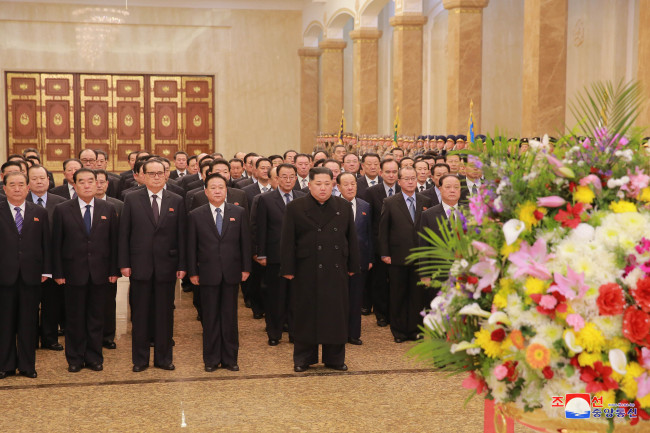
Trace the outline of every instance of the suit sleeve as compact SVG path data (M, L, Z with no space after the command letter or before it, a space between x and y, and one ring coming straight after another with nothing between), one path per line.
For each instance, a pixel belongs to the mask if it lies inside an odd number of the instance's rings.
M43 269L42 274L52 274L52 263L53 251L51 247L51 241L50 226L47 212L44 209L42 213L43 223L42 237L43 255ZM56 255L58 258L58 249Z
M372 231L372 213L373 211L371 206L368 206L369 211L368 212L367 219L368 223L366 225L366 239L368 239L368 245L367 252L368 258L368 263L373 263L375 255L374 252L374 241Z
M191 212L188 217L187 244L187 272L190 277L198 275L197 256L198 238L196 221L196 212Z
M131 200L127 199L124 203L122 214L119 223L118 256L118 266L120 269L125 268L130 268L130 250L131 220Z
M54 279L64 278L63 268L62 264L61 253L63 250L63 227L61 210L58 206L54 209L53 218L53 227L51 239L52 239L52 274Z
M296 250L295 246L296 242L295 233L295 219L293 210L295 201L292 201L286 208L285 216L283 220L281 239L281 258L280 275L295 275L296 255L295 257Z
M186 263L186 232L187 228L186 223L187 219L187 215L185 211L183 198L177 202L179 203L178 226L177 230L179 258L178 263L178 271L186 271L187 268Z
M109 204L109 208L111 213L110 226L110 252L111 250L110 259L110 276L120 276L119 269L117 265L118 247L119 231L119 219L115 207Z
M348 257L348 271L356 274L360 272L360 258L359 245L356 230L354 219L354 214L350 206L346 206L348 213L348 218L347 235L349 252Z
M390 212L390 206L384 201L379 221L378 244L378 252L380 257L390 257L389 238L389 232L391 223Z
M244 209L241 219L242 223L240 227L241 256L242 261L241 266L243 272L251 272L252 268L252 264L251 262L252 258L251 245L252 244L251 240L250 229L247 217L246 211Z
M257 199L257 206L255 219L256 229L255 227L256 243L256 254L260 257L267 257L267 232L268 210L265 201L261 197Z

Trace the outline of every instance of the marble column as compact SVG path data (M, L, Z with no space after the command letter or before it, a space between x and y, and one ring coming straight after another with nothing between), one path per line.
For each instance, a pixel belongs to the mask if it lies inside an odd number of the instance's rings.
M639 5L639 13L638 48L638 60L637 79L642 85L642 91L646 102L650 97L650 29L646 24L650 18L650 0L640 0ZM646 103L642 107L640 114L636 122L636 126L647 127L650 123L650 104Z
M541 136L545 134L556 135L565 129L567 52L568 12L568 0L526 0L524 9L523 91L522 137Z
M311 153L316 142L316 137L318 133L319 95L319 59L323 50L317 48L303 47L298 50L301 66L301 77L300 110L301 114L300 121L300 151L304 153Z
M393 40L393 119L399 106L400 127L399 134L418 135L422 133L422 100L423 78L423 27L428 18L419 14L409 15L396 15L390 18L390 24L394 27Z
M323 109L321 123L321 131L329 133L338 133L343 105L344 72L343 65L343 51L347 44L344 40L339 40L325 39L320 42L319 46L323 52L321 59L322 86L321 89L322 93Z
M367 29L361 28L350 32L350 38L354 41L353 52L353 83L354 125L353 132L360 134L377 134L378 130L378 41L381 36L381 31L374 29Z
M483 10L488 4L490 0L443 0L444 7L449 11L448 20L448 43L447 62L448 66L447 89L447 134L466 134L468 129L470 101L474 103L473 108L474 130L477 134L481 131L480 126L482 83L482 26Z

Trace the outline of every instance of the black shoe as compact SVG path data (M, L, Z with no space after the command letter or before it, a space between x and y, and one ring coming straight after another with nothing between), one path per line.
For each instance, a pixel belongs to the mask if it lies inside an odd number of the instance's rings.
M248 308L252 308L252 304L250 300L245 300L245 307Z
M197 318L196 320L198 321L202 321L202 317L200 313L199 315L198 313Z
M48 350L56 351L60 351L64 350L64 348L61 344L57 342L57 343L41 345L42 348Z
M60 329L57 331L57 335L60 336L64 336L64 329Z
M150 341L149 345L151 346L149 347L154 347L154 341L152 341L154 340Z
M222 364L222 368L226 369L230 371L235 371L233 372L239 371L239 368L237 364L232 365Z
M423 335L418 333L419 334L415 334L409 337L409 340L414 341L422 340L423 339Z
M181 284L183 292L188 293L193 291L193 288L191 284L183 283Z
M399 337L395 337L394 339L395 343L402 343L407 340L404 339Z
M309 367L310 366L306 365L301 366L298 365L294 366L294 371L299 373L307 371L307 370Z
M167 365L160 365L154 364L154 367L157 368L170 371L176 370L174 364L171 363Z
M289 338L289 343L294 343L294 337L290 335Z
M77 373L81 371L82 369L82 367L77 365L69 365L68 368L68 372L73 373Z
M388 321L387 323L386 319L380 318L381 319L377 319L377 325L380 327L386 327L388 325Z
M349 343L355 345L362 345L363 343L361 339L357 338L352 338L352 337L348 339L348 341Z
M279 344L279 340L275 339L273 339L269 338L268 343L271 346L277 346Z
M134 365L132 370L137 373L140 372L144 371L149 367L148 365L144 365L138 366L139 365Z
M116 349L116 343L112 341L106 341L102 343L102 344L104 348L113 350Z
M361 310L361 314L365 316L366 316L371 314L371 309L369 308L362 308Z
M173 346L175 346L175 341L172 337L171 344Z
M37 378L37 372L35 371L19 371L19 373L20 375L25 377L34 379Z
M288 332L289 330L288 324L286 323L284 324L283 325L283 332Z
M10 376L14 376L15 374L15 370L13 371L0 371L0 380Z
M264 318L264 313L256 312L254 313L253 314L253 318L257 320Z
M213 372L217 370L217 366L207 365L205 367L205 371L208 372Z
M93 364L86 364L86 367L94 371L102 371L103 369L103 364L101 363L97 363Z
M347 371L348 369L347 365L344 363L345 364L337 365L325 364L325 367L328 368L339 371Z

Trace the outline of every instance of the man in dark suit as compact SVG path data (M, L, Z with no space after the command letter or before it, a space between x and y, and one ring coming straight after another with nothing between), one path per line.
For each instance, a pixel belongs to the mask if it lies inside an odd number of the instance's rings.
M42 165L42 160L40 154L36 148L25 148L22 153L25 159L30 159L34 161L34 165ZM48 190L55 187L55 183L53 175L50 171L46 169L49 182Z
M108 154L104 151L96 148L95 152L97 155L97 159L95 165L95 170L101 170L106 172L108 185L107 184L106 195L113 198L120 197L120 176L116 174L107 171L108 161Z
M416 170L417 175L417 179L416 192L421 193L428 189L432 186L429 182L431 171L428 162L421 159L416 161L413 166Z
M372 303L377 321L377 325L381 327L387 326L389 322L389 301L388 266L382 261L378 250L379 224L384 201L387 197L391 197L400 192L401 188L398 183L398 163L393 160L383 160L380 165L382 176L382 181L380 184L370 187L365 194L365 200L371 205L372 209L373 243L375 250L375 257L373 269L370 272L368 284L370 288L372 296Z
M205 193L209 199L209 204L190 212L187 245L188 273L193 284L200 285L203 333L203 358L206 372L213 372L221 363L222 367L231 371L239 371L237 359L239 346L238 336L237 309L238 284L248 278L251 268L251 243L248 218L243 208L225 202L227 192L226 179L218 174L210 174L206 179Z
M118 277L117 256L118 221L115 209L105 201L94 199L97 189L95 171L84 167L75 173L73 179L79 200L69 200L55 208L52 238L53 248L57 253L53 255L53 276L58 285L65 284L66 322L65 351L69 372L75 373L80 371L84 366L94 371L103 371L103 361L102 348L105 301L108 290L108 283L115 283Z
M76 171L82 168L82 164L80 160L75 158L71 158L73 159L68 159L63 162L64 177L66 181L64 184L54 188L50 190L50 193L60 196L68 200L76 197L76 193L73 186L73 176Z
M366 196L367 189L382 183L382 178L380 175L380 158L378 154L374 153L367 153L362 156L362 166L364 171L364 175L358 179L357 190L357 196L370 203L369 197Z
M27 177L19 171L5 174L3 181L6 201L0 202L0 237L3 243L3 253L0 257L0 379L14 375L17 367L21 375L31 378L37 378L35 366L35 343L38 337L38 308L41 284L48 278L51 271L50 233L47 210L25 200L28 192Z
M432 201L426 196L414 193L417 182L415 169L411 167L405 167L400 170L399 177L399 182L402 192L386 199L380 220L379 235L379 253L383 262L389 266L390 296L390 327L396 343L400 343L408 339L413 340L419 338L418 327L422 320L420 314L424 306L424 299L423 290L417 286L419 280L416 265L408 264L406 258L410 253L411 248L418 247L418 235L416 230L419 226L422 212L432 206Z
M308 187L309 177L309 170L312 165L312 156L308 154L300 153L295 156L294 161L297 171L297 176L296 181L293 188L295 190L301 190Z
M150 349L149 320L152 313L155 319L154 334L154 366L166 370L174 370L172 348L174 289L177 278L183 279L186 270L185 253L185 222L186 216L182 197L168 191L164 190L165 172L162 162L152 159L145 163L143 168L146 188L127 195L120 221L118 264L123 276L130 277L132 297L132 325L133 345L132 350L133 372L143 372L149 365Z
M188 154L183 151L177 151L174 155L174 165L175 169L170 172L170 179L175 180L183 177L188 174L187 170L187 166Z
M434 206L439 205L441 198L441 193L439 183L440 178L450 172L449 166L445 163L436 163L431 169L431 178L433 182L433 187L426 190L421 193L431 199Z
M103 340L102 344L105 349L116 349L115 337L116 329L116 305L117 281L113 283L109 282L107 296L105 304L104 317ZM108 174L103 170L96 170L97 180L97 191L95 198L100 200L104 200L114 207L118 218L118 222L123 209L123 202L106 194Z
M254 227L257 262L265 267L264 280L266 288L265 293L266 330L268 338L268 345L277 346L282 337L284 323L289 323L289 334L291 339L293 334L291 315L289 311L289 304L290 282L280 276L280 239L282 232L282 224L287 204L296 199L304 196L303 192L291 189L295 184L297 171L294 165L284 163L277 167L279 184L278 189L260 195L258 199L255 214L251 216L252 223Z
M310 169L310 195L292 201L287 205L282 229L280 274L292 282L291 304L294 320L294 371L303 372L318 361L318 346L322 344L322 360L326 367L346 372L345 355L345 345L348 339L348 284L349 277L360 270L358 245L352 208L344 199L332 196L332 173L326 167Z
M133 168L135 173L134 178L136 180L137 184L121 192L121 196L123 199L129 194L135 191L145 188L145 177L143 171L143 167L147 160L138 160ZM178 186L172 182L167 182L167 177L169 162L163 159L159 159L165 168L166 172L166 177L165 182L164 189L174 193L183 197L185 196L185 190Z
M272 190L272 187L269 182L269 171L271 168L271 162L266 158L259 158L255 164L256 169L255 174L257 182L249 184L241 189L247 194L248 202L252 203L255 196ZM241 182L237 184L241 186Z
M440 226L442 224L449 224L450 219L454 218L454 214L458 209L459 202L461 197L461 183L457 176L450 174L446 174L440 178L441 203L432 207L423 213L420 223L419 232L426 226L435 232L434 233L440 237L442 236ZM424 239L420 238L419 243L421 247L427 243Z
M63 329L64 319L64 293L63 288L59 287L52 279L48 279L42 283L41 298L41 319L40 324L41 348L58 351L63 350L63 346L58 342L58 328L60 323ZM26 201L34 203L46 209L50 223L50 229L52 229L54 207L66 201L64 198L53 194L48 194L49 180L45 168L39 165L34 165L28 169L28 176L30 193L27 194Z
M351 204L353 211L356 231L359 247L359 259L361 271L351 276L349 282L349 301L350 305L349 320L349 331L348 342L355 345L361 345L361 312L364 290L368 273L373 265L374 254L372 242L372 213L370 205L362 199L356 197L357 179L354 173L343 172L337 178L337 183L342 197Z
M121 192L131 187L135 183L134 176L135 174L134 167L139 157L144 156L149 156L149 152L140 150L139 151L131 152L128 157L129 159L129 165L131 166L131 170L120 173L120 184L119 188L121 197Z
M359 173L360 165L359 157L354 153L348 153L344 156L342 165L343 169L346 173L351 173L357 177L358 177Z
M189 174L181 178L177 185L183 188L186 192L196 187L197 186L196 181L203 181L204 177L203 174L209 165L215 158L205 154L201 154L204 156L199 155L200 158L197 158L198 164L198 171L194 174ZM194 182L194 187L190 186Z

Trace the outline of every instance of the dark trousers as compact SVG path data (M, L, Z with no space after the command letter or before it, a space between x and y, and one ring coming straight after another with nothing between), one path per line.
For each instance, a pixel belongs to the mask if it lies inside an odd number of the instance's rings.
M318 363L318 354L319 344L307 344L296 341L294 344L294 352L293 357L295 366L306 366L316 364ZM324 364L338 366L345 363L345 344L322 344L322 360Z
M281 340L284 324L288 322L289 328L289 335L292 335L293 328L292 317L289 306L290 285L290 281L280 276L280 264L267 264L264 276L265 289L266 323L266 330L269 339Z
M202 316L202 308L200 291L200 287L201 286L192 284L191 287L192 287L193 297L193 304L195 308L197 311L198 316Z
M202 317L203 333L203 359L206 366L231 365L237 365L239 344L238 335L237 301L238 295L238 284L230 285L223 283L215 286L201 285L200 293L203 313Z
M419 279L416 266L409 266L389 265L390 287L390 323L391 331L394 337L404 339L413 338L420 332L418 327L422 322L422 317L420 314L424 306L424 292L423 288L417 286Z
M363 289L362 298L362 307L367 310L371 311L373 307L373 298L372 300L373 293L373 289L372 282L371 278L366 277ZM371 271L365 271L369 275Z
M42 345L46 346L54 344L58 342L58 330L59 324L64 324L64 317L61 316L65 311L64 306L64 285L59 285L52 279L48 279L42 284L41 297L40 322L40 332Z
M384 319L389 320L389 281L388 266L378 257L375 261L373 268L369 271L372 284L373 291L372 295L374 310L377 319Z
M105 302L104 318L103 341L106 342L114 342L116 330L116 305L117 283L108 283L107 294Z
M349 313L348 338L360 338L361 334L361 311L363 299L363 293L367 278L368 272L364 271L353 275L349 278Z
M134 365L139 366L149 365L150 353L150 320L153 320L154 360L154 365L166 365L171 364L173 359L172 348L174 291L176 280L163 282L152 279L144 281L131 279L130 289L132 302L132 360Z
M75 286L67 283L65 289L66 321L65 344L65 355L69 365L80 366L87 364L103 364L102 346L104 319L105 300L107 296L107 283L97 285L89 281L86 285Z
M38 337L38 307L40 300L41 284L34 286L26 285L19 276L17 281L11 286L0 286L0 371L15 371L17 367L20 371L31 372L35 371L35 342Z
M252 271L246 282L246 289L248 292L248 299L251 304L251 308L254 314L262 314L266 312L265 299L265 293L264 280L267 269L254 260L252 262Z

